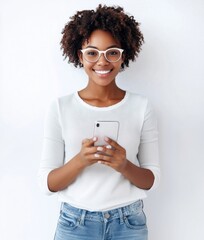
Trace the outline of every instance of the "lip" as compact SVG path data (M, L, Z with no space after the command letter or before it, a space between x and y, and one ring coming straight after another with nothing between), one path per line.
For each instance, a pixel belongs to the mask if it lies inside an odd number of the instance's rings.
M99 70L93 69L93 70L96 74L100 76L104 76L105 77L106 76L112 72L112 69L108 70Z

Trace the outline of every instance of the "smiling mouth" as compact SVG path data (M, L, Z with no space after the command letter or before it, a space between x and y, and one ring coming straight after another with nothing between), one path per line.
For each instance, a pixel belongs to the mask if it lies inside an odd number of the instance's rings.
M98 74L103 75L110 73L112 70L94 70L94 72Z

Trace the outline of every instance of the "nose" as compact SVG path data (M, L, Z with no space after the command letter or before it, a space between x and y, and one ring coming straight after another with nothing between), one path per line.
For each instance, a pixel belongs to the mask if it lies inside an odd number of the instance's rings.
M101 54L97 62L98 65L108 65L109 63L106 59L104 53L101 53Z

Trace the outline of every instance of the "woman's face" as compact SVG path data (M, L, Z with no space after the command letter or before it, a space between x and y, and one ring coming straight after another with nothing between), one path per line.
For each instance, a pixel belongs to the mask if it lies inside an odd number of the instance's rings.
M89 78L89 82L102 86L108 86L111 82L115 81L115 78L121 68L121 64L123 63L123 56L119 61L115 62L108 62L102 53L101 55L97 62L88 62L84 57L82 53L78 55L80 56L80 60ZM101 30L97 30L93 31L89 39L82 45L82 49L91 48L97 49L102 51L106 50L110 48L119 48L121 47L120 43L117 42L109 32Z

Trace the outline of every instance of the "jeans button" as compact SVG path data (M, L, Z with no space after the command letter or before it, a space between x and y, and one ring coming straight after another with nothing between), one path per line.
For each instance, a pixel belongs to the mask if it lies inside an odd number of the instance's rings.
M110 214L109 213L105 213L104 216L107 220L110 216Z

